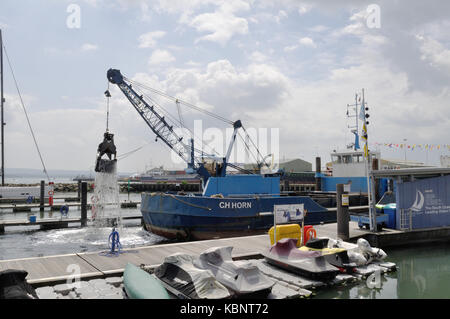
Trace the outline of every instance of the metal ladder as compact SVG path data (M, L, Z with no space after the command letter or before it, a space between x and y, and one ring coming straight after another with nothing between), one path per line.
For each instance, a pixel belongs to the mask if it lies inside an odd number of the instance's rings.
M400 229L403 230L412 230L412 212L409 208L409 210L406 210L402 208L401 210L400 208Z

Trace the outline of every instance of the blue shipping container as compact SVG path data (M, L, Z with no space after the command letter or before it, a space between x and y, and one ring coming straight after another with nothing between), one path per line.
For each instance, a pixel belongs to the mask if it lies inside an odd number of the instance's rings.
M401 225L402 209L404 216L404 227L406 222L409 228L409 216L411 216L412 225L412 229L428 228L446 226L450 226L450 175L414 181L412 182L397 183L396 201L397 207L396 225L398 229Z

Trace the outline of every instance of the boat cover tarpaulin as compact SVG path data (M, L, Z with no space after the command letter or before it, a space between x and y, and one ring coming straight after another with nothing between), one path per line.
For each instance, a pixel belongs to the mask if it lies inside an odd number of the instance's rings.
M193 261L194 257L188 254L176 253L165 258L164 263L155 269L155 276L161 280L162 282L171 287L181 294L182 297L193 299L218 299L229 298L230 294L227 288L217 281L210 270L200 269L194 266Z
M230 289L238 295L262 295L270 293L271 289L274 284L274 282L264 275L260 271L256 266L246 261L233 261L231 254L233 247L231 246L225 246L223 247L213 247L205 251L194 261L194 265L202 269L209 269L214 275L217 280L225 286Z
M27 272L23 270L19 270L9 269L10 270L0 271L0 299L39 299L35 291L32 287L26 280Z

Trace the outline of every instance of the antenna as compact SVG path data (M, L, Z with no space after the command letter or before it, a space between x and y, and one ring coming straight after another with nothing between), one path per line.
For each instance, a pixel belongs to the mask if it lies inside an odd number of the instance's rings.
M361 101L361 96L358 96L358 93L355 93L355 104L347 104L347 113L346 113L348 118L355 118L355 125L353 126L349 126L347 127L351 129L351 131L355 136L355 142L348 145L347 147L350 148L354 148L355 151L359 149L359 145L358 124L358 118L359 120L358 111L358 106L361 105L357 103Z
M4 124L5 126L4 119L4 104L5 100L3 94L3 73L4 75L3 68L3 48L2 31L0 28L0 71L1 75L0 82L0 88L1 94L0 92L1 116L0 120L1 122L1 168L2 186L6 185L5 184L4 173Z

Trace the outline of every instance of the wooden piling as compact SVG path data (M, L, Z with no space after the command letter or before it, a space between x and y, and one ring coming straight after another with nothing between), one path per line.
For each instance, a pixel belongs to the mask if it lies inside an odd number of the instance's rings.
M320 191L322 190L321 185L321 177L317 176L321 173L321 159L320 157L316 157L316 170L315 185L315 189L316 191Z
M344 184L336 184L336 192L337 214L337 237L345 241L349 241L349 221L350 221L348 205L349 205L348 198L348 193L344 191Z
M87 182L82 182L81 185L81 226L84 227L87 225Z
M45 203L45 181L43 180L41 180L40 187L40 212L42 212L44 211Z
M78 180L77 195L78 200L76 201L81 201L81 182L82 184L81 180Z

